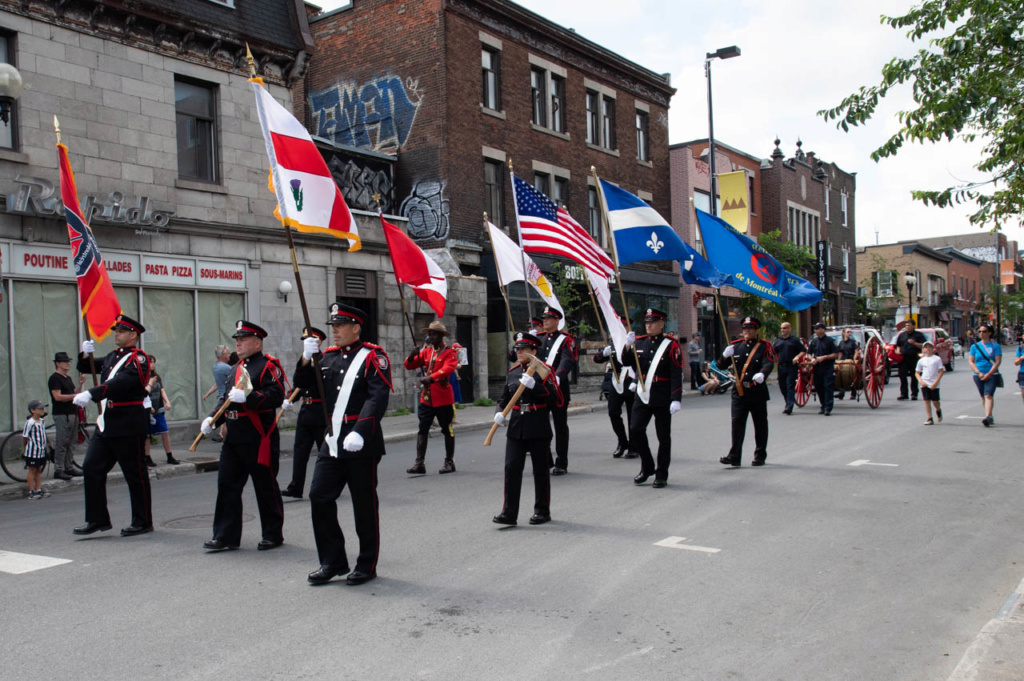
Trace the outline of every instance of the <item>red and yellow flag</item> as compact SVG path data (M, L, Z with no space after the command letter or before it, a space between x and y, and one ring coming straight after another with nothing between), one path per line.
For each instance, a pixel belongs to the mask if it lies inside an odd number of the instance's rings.
M59 160L61 192L82 311L90 337L101 343L108 335L117 315L121 313L121 307L114 291L92 231L83 217L79 203L74 177L65 145L57 143Z

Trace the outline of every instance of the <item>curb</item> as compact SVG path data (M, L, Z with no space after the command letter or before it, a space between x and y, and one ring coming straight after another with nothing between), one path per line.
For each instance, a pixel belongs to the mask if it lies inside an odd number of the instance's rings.
M1024 580L1022 580L994 618L983 627L966 651L952 674L948 677L948 681L991 681L1019 679L1024 672L1024 646L1020 645L1024 637Z
M455 433L478 431L488 429L493 425L493 421L483 421L474 423L460 424L455 424L454 429ZM417 430L410 430L391 434L384 437L385 444L389 444L409 440L415 439L417 435ZM587 404L575 407L571 407L567 410L568 416L591 413L599 409L603 405ZM440 431L436 431L431 430L430 437L441 437Z

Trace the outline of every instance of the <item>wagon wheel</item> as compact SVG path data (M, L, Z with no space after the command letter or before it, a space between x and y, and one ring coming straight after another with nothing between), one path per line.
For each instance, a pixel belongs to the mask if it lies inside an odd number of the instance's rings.
M864 381L863 389L868 403L871 408L877 408L881 401L884 388L886 370L884 349L880 341L876 338L871 338L868 343L863 356L862 374Z
M801 365L798 371L798 376L795 388L795 402L798 407L804 407L808 401L813 387L813 383L810 370L805 370Z

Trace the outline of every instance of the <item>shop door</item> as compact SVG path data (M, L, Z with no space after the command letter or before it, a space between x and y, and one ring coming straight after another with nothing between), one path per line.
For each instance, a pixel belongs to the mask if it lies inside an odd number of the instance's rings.
M459 344L463 346L466 350L468 360L467 364L458 368L458 373L461 391L461 398L463 403L472 403L475 399L475 386L476 382L474 368L474 317L457 317L455 337Z

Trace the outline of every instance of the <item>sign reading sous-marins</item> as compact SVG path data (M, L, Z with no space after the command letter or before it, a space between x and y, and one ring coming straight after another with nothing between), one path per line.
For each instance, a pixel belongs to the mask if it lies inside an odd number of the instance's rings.
M105 199L93 194L85 195L81 200L82 213L87 223L105 223L131 225L140 228L164 228L175 214L174 210L157 210L151 203L150 197L141 196L131 202L122 192L115 191L108 194ZM44 178L32 177L18 174L15 180L19 185L15 193L7 195L7 213L44 217L64 215L64 208L54 183ZM136 229L140 234L146 230Z

